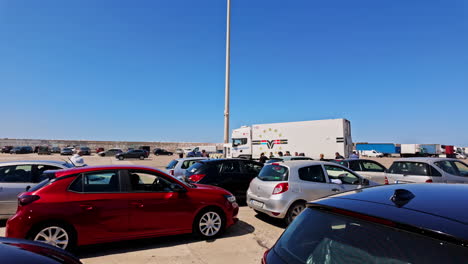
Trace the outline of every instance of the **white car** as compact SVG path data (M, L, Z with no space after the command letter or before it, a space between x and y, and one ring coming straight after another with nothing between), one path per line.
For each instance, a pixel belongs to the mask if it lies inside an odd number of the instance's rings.
M376 150L364 150L366 151L361 151L361 155L363 156L370 157L383 157L384 155L383 153L375 151Z
M181 180L182 180L185 175L185 171L191 166L197 162L202 160L206 160L208 158L202 157L191 157L187 158L174 159L167 165L166 169L167 173Z
M372 160L362 159L346 159L342 160L331 161L346 167L350 169L369 180L383 184L385 183L385 178L387 170L385 166L377 162Z
M404 158L396 160L388 170L386 176L389 184L398 183L468 183L468 165L460 160L445 158Z
M457 153L456 156L457 159L466 159L467 157L465 154Z

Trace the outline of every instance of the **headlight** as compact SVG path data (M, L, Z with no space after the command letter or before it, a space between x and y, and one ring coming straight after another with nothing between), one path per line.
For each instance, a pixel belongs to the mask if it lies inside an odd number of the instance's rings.
M236 202L236 198L232 195L224 195L224 196L229 202L234 203Z

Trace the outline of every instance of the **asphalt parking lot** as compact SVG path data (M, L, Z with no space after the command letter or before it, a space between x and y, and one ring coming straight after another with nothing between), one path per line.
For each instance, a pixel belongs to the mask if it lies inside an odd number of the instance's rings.
M258 215L252 210L246 206L241 206L239 214L239 222L219 238L211 241L204 241L196 240L190 235L185 235L138 240L126 241L115 243L88 246L79 248L75 253L83 263L105 264L110 263L240 263L260 263L262 257L265 250L274 244L285 228L281 221ZM120 161L114 158L93 156L85 156L85 162L89 165L130 164L150 166L163 169L170 160L177 156L156 156L152 155L146 160L128 160ZM15 160L66 160L69 156L61 156L57 154L48 156L40 156L36 154L26 154L20 155L0 154L0 162ZM375 159L388 167L394 159L388 158ZM0 225L0 236L4 236L5 228L4 220Z

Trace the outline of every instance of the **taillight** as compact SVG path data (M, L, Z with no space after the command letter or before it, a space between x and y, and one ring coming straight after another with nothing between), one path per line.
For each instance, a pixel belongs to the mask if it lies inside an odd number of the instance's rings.
M189 175L189 180L193 182L198 182L203 179L206 175L207 174L194 174L190 176Z
M433 180L431 179L429 179L424 182L428 183L433 183Z
M22 195L18 197L18 201L21 206L27 205L39 199L40 197L37 195Z
M385 176L385 180L384 184L387 185L389 185L389 182L387 176Z
M289 185L286 181L286 183L280 183L276 185L272 193L273 195L278 194L284 193L284 192L288 191L289 187Z

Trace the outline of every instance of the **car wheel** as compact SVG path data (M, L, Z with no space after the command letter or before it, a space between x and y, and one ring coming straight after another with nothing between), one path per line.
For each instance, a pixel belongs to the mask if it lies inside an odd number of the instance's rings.
M140 160L144 160L145 158L145 156L140 156L139 158Z
M159 156L159 153L155 153L156 156Z
M118 159L120 160L124 160L124 157L123 156L119 156Z
M223 232L225 225L225 221L223 215L220 211L213 209L209 209L201 212L195 219L193 226L193 231L196 236L202 239L209 239L214 238L218 236Z
M285 221L288 226L305 208L305 203L303 202L296 202L290 207L285 218Z
M76 241L76 237L73 231L69 228L62 224L56 223L45 224L40 226L32 231L29 237L30 240L41 242L63 249L68 250L72 249L75 245Z

